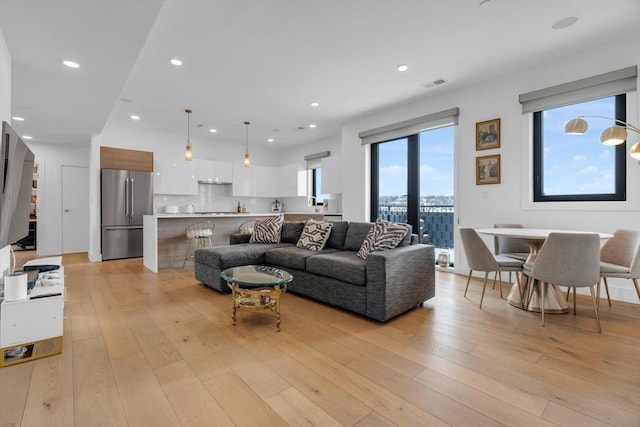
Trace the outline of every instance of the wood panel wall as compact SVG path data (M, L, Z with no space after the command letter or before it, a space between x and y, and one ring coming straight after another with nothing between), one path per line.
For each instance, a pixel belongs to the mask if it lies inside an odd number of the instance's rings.
M116 169L131 170L147 172L153 172L153 152L124 149L100 146L100 169Z

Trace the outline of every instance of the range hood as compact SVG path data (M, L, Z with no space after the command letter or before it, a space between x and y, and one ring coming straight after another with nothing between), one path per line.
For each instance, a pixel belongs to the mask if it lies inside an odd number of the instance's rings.
M215 185L228 185L232 184L232 182L222 181L210 179L206 179L208 180L197 180L198 184Z

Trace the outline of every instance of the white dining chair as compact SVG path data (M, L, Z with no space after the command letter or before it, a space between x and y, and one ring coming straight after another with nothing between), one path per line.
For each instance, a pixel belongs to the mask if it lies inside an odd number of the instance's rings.
M520 272L522 269L523 261L512 258L502 255L493 255L487 246L475 230L470 228L459 228L460 235L467 260L470 269L464 295L465 298L466 296L473 271L481 271L485 272L484 283L479 308L481 309L488 279L489 272L495 272L494 283L499 279L500 295L502 299L502 281L500 275L501 271L511 271ZM519 290L521 293L520 279L518 273L516 276Z
M640 298L640 288L637 281L640 277L640 230L635 230L619 229L614 234L613 238L609 239L603 246L600 252L600 276L603 280L609 306L611 305L607 278L620 278L631 279L635 287L639 300Z
M548 284L573 288L578 287L589 287L591 295L598 331L601 332L598 308L596 300L599 295L600 263L600 239L598 233L550 233L542 246L533 264L524 264L523 273L540 282L542 301L544 302ZM541 303L542 326L545 325L545 303Z
M505 236L494 236L494 253L497 255L504 255L524 261L526 261L530 252L529 244L523 239ZM497 223L499 224L494 224L494 228L524 228L523 224Z

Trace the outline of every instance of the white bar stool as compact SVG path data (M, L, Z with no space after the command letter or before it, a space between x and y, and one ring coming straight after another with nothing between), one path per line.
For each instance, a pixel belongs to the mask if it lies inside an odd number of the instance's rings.
M211 237L215 228L215 224L211 222L202 221L204 222L197 222L190 225L185 228L185 234L189 241L183 264L183 268L185 267L187 260L192 260L194 257L194 253L196 249L208 247L213 247Z

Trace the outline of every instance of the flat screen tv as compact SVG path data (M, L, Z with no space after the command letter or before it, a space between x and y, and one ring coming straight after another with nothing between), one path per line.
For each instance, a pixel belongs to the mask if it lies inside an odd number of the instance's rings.
M2 138L0 146L0 249L28 235L30 212L30 206L34 160L34 155L28 147L18 136L8 123L2 121Z

